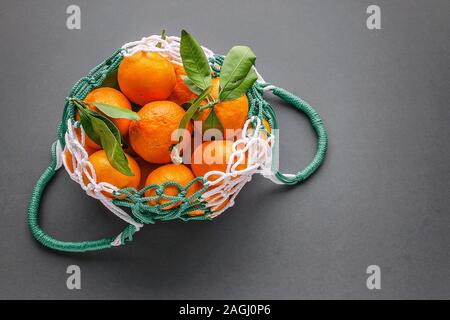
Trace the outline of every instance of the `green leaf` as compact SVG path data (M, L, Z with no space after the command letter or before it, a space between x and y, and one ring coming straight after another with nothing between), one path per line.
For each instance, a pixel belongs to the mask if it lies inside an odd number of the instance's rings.
M198 95L199 94L203 91L203 90L196 86L187 76L183 75L181 77L186 86L190 89L189 90Z
M182 119L181 120L178 128L181 129L185 129L188 123L192 118L197 111L201 104L201 103L206 97L209 93L211 89L211 85L210 87L208 87L204 90L199 95L193 102L189 108L185 113ZM183 136L180 131L177 138L180 143L181 141Z
M202 129L203 133L210 129L217 129L223 132L223 127L220 121L215 112L214 107L210 112L208 116L202 125Z
M109 161L113 168L114 168L123 174L129 176L134 176L134 174L129 167L128 160L125 155L123 151L120 143L115 135L111 131L107 124L103 120L96 117L90 117L92 127L95 132L100 139L101 145L105 152Z
M228 92L228 94L221 100L224 101L229 100L233 100L238 98L245 94L256 81L258 77L254 68L251 68L249 72L245 78L244 78L239 86L232 90Z
M251 69L256 59L256 56L250 48L246 46L236 46L231 48L225 58L220 74L220 87L219 100L223 101L227 99L228 95L234 90L241 85L244 80L247 76Z
M94 117L101 120L107 125L110 130L114 135L119 143L121 142L121 135L119 130L116 126L111 120L104 116L103 116L96 112L91 110L87 110L87 114L88 112L89 116ZM99 143L98 143L99 145L101 144Z
M139 115L135 112L131 110L107 104L96 102L90 102L88 101L85 103L94 105L97 108L102 112L109 117L114 118L121 118L133 120L140 120L140 119Z
M74 101L74 103L77 107L79 111L81 124L87 136L92 140L103 148L111 165L117 170L123 174L129 176L134 176L134 174L129 167L127 159L121 145L121 136L119 130L111 120L89 109L79 101Z
M110 87L115 89L120 90L120 89L117 78L118 73L118 69L111 71L105 78L101 86L104 87Z
M77 108L79 112L81 125L82 125L85 132L96 144L101 145L100 137L96 133L93 128L91 120L92 117L98 118L106 124L114 135L119 143L121 142L121 136L120 132L116 126L111 120L104 116L92 110L87 106L85 102L81 102L79 99L74 99L73 102Z
M192 117L193 122L194 121L198 121L200 117L201 114L199 114L201 113L196 111Z
M82 126L85 133L90 139L96 143L96 144L101 145L101 141L99 136L97 134L93 128L92 122L91 121L91 117L92 117L89 112L91 110L87 110L79 108L80 120Z
M211 86L211 70L209 66L208 60L203 50L197 40L186 31L182 30L181 34L180 49L180 54L182 59L183 65L187 75L196 86L203 90Z

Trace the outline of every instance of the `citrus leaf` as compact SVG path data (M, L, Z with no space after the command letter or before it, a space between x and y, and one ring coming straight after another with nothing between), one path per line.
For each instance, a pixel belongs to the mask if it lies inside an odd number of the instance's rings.
M139 115L135 112L131 110L125 108L121 108L116 106L111 105L97 102L91 102L87 101L86 103L94 105L94 106L102 112L109 117L114 118L121 118L133 120L138 120L140 119Z
M134 174L131 170L128 164L128 160L125 155L123 151L120 143L117 138L113 133L105 122L101 119L92 116L90 118L93 129L97 135L100 139L101 145L104 150L109 161L111 166L123 174L129 176L134 176Z
M198 96L192 103L188 110L185 113L183 117L180 122L178 129L184 129L185 129L187 125L197 111L201 104L201 103L206 97L209 93L211 89L211 85L204 90ZM179 131L178 136L177 138L179 142L181 142L183 134Z
M202 89L201 89L194 84L187 76L183 75L181 77L183 81L190 91L191 91L196 94L200 94L202 91Z
M121 142L121 135L119 130L116 126L111 120L106 117L105 117L94 111L90 110L87 111L87 112L89 116L97 118L101 120L107 125L110 130L114 135L119 143ZM101 144L99 143L98 143L99 145Z
M203 50L197 40L186 31L182 30L181 34L180 47L180 53L182 60L183 66L185 70L187 75L196 86L203 90L207 89L211 84L211 70L209 65L208 60Z
M222 101L231 100L237 99L238 98L245 94L256 81L258 77L254 68L251 68L249 72L245 78L244 78L239 86L229 91L227 95L226 94Z
M214 110L212 108L208 116L204 122L203 121L202 129L203 133L210 129L217 129L221 131L223 134L223 127L221 123Z
M79 104L78 108L80 116L80 121L87 136L92 140L103 148L111 165L122 174L130 176L134 176L134 174L128 166L128 161L123 151L121 144L121 136L119 130L111 120L85 107L80 102L76 102Z
M220 75L220 87L219 100L223 101L227 99L228 95L235 89L240 86L250 71L256 59L256 56L250 48L246 46L236 46L231 48L224 60Z
M78 100L72 101L79 111L80 119L81 124L84 130L86 135L97 144L101 146L101 142L100 138L93 128L92 119L94 117L102 121L107 125L110 130L114 135L118 142L121 143L121 135L119 130L111 120L104 116L88 108L86 104Z
M192 120L196 121L199 120L201 113L199 112L195 112L193 116L192 115Z
M93 127L91 120L91 115L87 112L90 110L87 110L79 108L80 120L82 126L85 133L90 139L96 143L96 144L101 145L100 137L97 134L94 130Z

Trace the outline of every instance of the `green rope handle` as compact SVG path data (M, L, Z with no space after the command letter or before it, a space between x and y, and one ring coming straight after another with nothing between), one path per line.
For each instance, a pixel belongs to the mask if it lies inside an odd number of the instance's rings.
M56 154L56 141L52 146L51 152L52 158L50 165L43 173L34 187L28 209L28 226L33 236L43 245L56 250L72 252L78 252L93 251L112 247L112 243L117 237L106 238L98 240L74 242L70 241L63 241L57 240L44 232L39 225L38 217L41 199L46 188L56 174L57 155ZM132 235L137 231L133 225L128 225L121 234L121 244L124 244L126 240L132 240Z
M312 160L305 168L294 175L289 175L281 173L276 167L275 170L275 177L281 182L288 185L294 185L303 181L310 177L321 165L324 161L328 143L328 138L326 130L322 120L317 112L305 101L293 94L281 88L273 87L271 90L273 94L277 96L300 111L306 114L317 136L317 145L316 152ZM269 114L272 113L270 116L274 122L274 128L278 130L278 125L272 108L268 108ZM274 143L279 143L279 140L277 136Z

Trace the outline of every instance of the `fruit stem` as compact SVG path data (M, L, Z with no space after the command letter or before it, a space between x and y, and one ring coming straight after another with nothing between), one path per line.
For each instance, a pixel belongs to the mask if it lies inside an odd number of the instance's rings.
M81 110L85 110L86 108L86 107L83 102L82 103L79 99L75 98L69 98L69 102L70 100L77 108L77 109Z
M166 39L166 31L164 28L161 33L161 39L164 40ZM161 48L162 44L163 43L159 42L156 44L156 47Z
M198 112L200 112L206 109L212 108L217 104L220 102L217 100L213 100L215 101L211 101L206 104L206 105L199 107ZM208 100L209 102L209 99Z

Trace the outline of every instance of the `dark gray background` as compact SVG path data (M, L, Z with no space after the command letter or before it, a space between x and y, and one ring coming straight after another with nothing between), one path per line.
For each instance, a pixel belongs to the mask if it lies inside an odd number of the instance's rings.
M358 1L354 0L268 1L147 1L31 1L2 1L0 8L0 122L1 159L0 204L2 209L0 224L0 298L265 298L269 299L338 298L450 298L450 233L449 198L450 161L449 54L450 46L450 1ZM26 225L27 204L34 184L50 160L49 149L62 113L64 99L72 85L91 68L125 42L160 32L163 27L172 35L184 27L217 53L224 53L234 44L249 44L257 54L257 67L266 79L307 99L321 114L329 132L330 142L326 163L308 182L293 188L275 185L258 176L240 194L234 207L213 222L168 222L146 227L126 246L102 252L79 254L65 254L47 250L32 239ZM117 235L124 225L93 199L87 198L62 170L46 192L42 205L42 224L50 234L65 240L82 240ZM291 108L273 100L281 125L281 167L288 172L297 171L309 162L315 149L315 137L306 119ZM366 28L366 7L373 3L381 5L383 30L371 31ZM366 287L366 267L372 264L380 265L382 272L382 290L370 292ZM66 287L66 266L78 264L82 271L82 291L69 291ZM82 29L73 31L66 29L66 6L78 3L82 12Z

